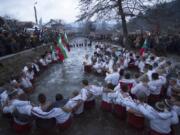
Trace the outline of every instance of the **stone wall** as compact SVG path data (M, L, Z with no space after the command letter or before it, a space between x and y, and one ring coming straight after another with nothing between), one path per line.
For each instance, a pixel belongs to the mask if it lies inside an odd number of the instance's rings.
M3 57L0 58L0 86L3 85L8 82L11 76L13 75L17 75L21 72L23 67L24 67L26 63L33 61L34 59L41 56L45 51L49 50L49 46L51 45L44 45L40 46L36 48L31 49L21 52Z

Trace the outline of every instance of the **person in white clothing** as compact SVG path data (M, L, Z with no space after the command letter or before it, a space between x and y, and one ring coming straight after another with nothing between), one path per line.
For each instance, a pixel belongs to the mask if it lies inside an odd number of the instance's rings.
M128 124L137 129L143 129L145 126L145 120L143 114L139 111L138 107L138 103L139 101L141 102L145 102L147 99L147 97L145 93L143 92L139 93L138 93L136 97L137 99L138 100L134 99L134 100L131 98L123 98L125 99L121 101L124 106L126 106L128 116L127 119Z
M33 86L31 82L27 76L23 73L21 74L20 83L25 92L30 93L33 91Z
M173 87L177 85L177 79L175 78L170 78L168 81L167 93L165 94L170 98L172 95L172 91Z
M40 71L40 68L39 67L37 63L36 65L36 59L32 64L31 62L31 67L33 70L36 76Z
M16 91L19 97L20 96L25 96L25 92L23 90L20 86L20 83L16 82L15 82L12 84L13 88L13 92L15 92Z
M83 62L83 64L84 66L88 65L92 65L92 63L91 59L88 54L86 55L85 56Z
M161 93L161 89L162 87L166 82L166 78L162 76L158 76L160 75L157 73L153 73L152 76L152 82L151 80L148 84L150 92L152 95L159 95Z
M116 116L123 120L126 118L126 107L123 103L124 100L127 99L131 99L131 95L130 97L128 90L129 92L129 89L127 85L122 85L119 91L115 91L114 93L109 93L108 95L110 99L111 97L112 102L113 100L114 108L114 112Z
M115 86L118 85L120 76L119 72L116 70L115 72L111 74L107 74L105 78L105 81L108 85L110 83Z
M131 94L136 95L134 96L138 96L138 94L143 92L144 94L145 92L146 96L149 96L150 94L150 92L148 88L148 84L149 80L147 76L143 76L145 77L141 78L139 83L134 86L131 90Z
M93 69L96 70L94 71L100 74L102 73L104 65L102 65L102 63L100 59L96 60L98 61L93 65Z
M115 93L113 91L114 87L110 82L107 86L107 88L103 90L102 95L101 108L104 112L105 111L111 112L112 110L112 106L113 108L112 103L112 99L110 95L109 97L109 93Z
M171 99L165 99L164 102L167 107L173 110L177 113L178 116L180 116L180 103L179 98L175 97L171 97Z
M150 57L146 60L146 64L153 66L155 62L155 58L156 57L152 56Z
M15 132L20 134L23 133L28 133L31 129L32 125L31 122L32 124L31 112L32 106L30 102L31 101L27 101L21 100L22 99L18 98L18 95L16 91L12 93L9 96L9 101L7 101L7 105L6 103L3 108L3 113L6 114L4 115L11 114L13 118L12 128L16 131Z
M130 58L126 57L124 60L123 67L124 69L128 68L128 65L130 61Z
M1 89L0 92L0 99L1 109L3 107L6 102L7 100L8 102L8 95L7 90Z
M48 111L51 107L52 106L52 102L48 101L47 100L46 95L44 93L40 93L38 96L39 107L44 111Z
M170 100L170 102L173 107L172 107L176 112L178 115L179 117L180 115L180 86L176 85L172 87L172 92Z
M30 68L32 67L28 68L27 72L25 73L27 78L31 81L33 82L35 73L34 72L32 68Z
M141 59L137 66L138 66L140 72L143 73L144 73L145 67L145 60L146 59L142 58Z
M173 125L178 123L179 121L178 117L176 112L172 110L168 111L169 110L163 102L157 102L155 105L155 109L154 109L150 106L144 103L140 103L138 106L140 112L148 119L149 119L150 125L150 130L151 128L150 135L170 135L172 130L171 127Z
M9 102L8 100L6 105L4 105L3 109L3 113L10 113L12 114L15 110L16 109L17 109L19 113L26 115L31 116L31 112L32 106L30 102L31 101L25 101L18 99L18 93L16 92L14 92L10 94L9 97Z
M93 93L91 91L92 88L91 85L90 86L88 80L83 80L82 83L83 87L80 92L82 99L84 103L84 108L88 110L93 108L95 105L95 97Z
M91 57L90 59L89 55L85 55L85 57L83 61L84 69L84 71L90 73L91 72L92 64Z
M153 66L149 65L148 66L148 70L146 74L151 82L152 78L152 74L156 71L154 69L153 71Z
M72 96L69 100L65 105L64 108L70 109L74 111L72 111L75 115L79 115L83 113L84 109L84 102L83 101L80 93L75 91Z
M70 110L67 111L67 108L65 112L62 108L53 108L49 111L48 112L44 112L40 107L33 107L32 110L32 115L33 115L39 118L44 119L50 119L55 118L56 120L57 127L61 130L65 130L65 129L69 128L72 122L71 114L71 110Z
M52 62L52 57L50 52L46 52L45 61L47 64L53 63Z
M27 65L26 66L25 65L22 71L22 72L26 74L26 73L29 69Z
M45 55L42 55L40 59L39 58L39 63L40 63L42 67L46 67L48 65L45 60Z
M131 89L135 84L136 86L136 82L133 78L132 80L131 77L130 73L126 73L123 80L122 78L120 81L120 87L123 85L128 85L129 89L130 91Z

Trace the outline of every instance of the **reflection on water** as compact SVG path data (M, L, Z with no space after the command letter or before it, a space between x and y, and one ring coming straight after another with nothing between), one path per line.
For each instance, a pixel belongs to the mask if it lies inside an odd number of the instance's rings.
M65 98L69 97L74 90L80 90L82 86L81 87L81 83L82 79L88 79L90 82L91 83L99 85L103 84L102 83L103 78L101 77L97 77L91 74L85 74L83 71L83 66L82 64L83 58L85 55L86 54L92 55L94 48L95 47L82 47L78 48L72 48L71 52L67 55L69 56L68 59L66 59L64 63L60 64L56 64L52 66L39 77L36 84L36 91L35 93L31 95L31 99L35 101L36 101L37 96L38 94L43 92L44 93L47 95L49 100L53 100L56 93L60 93L64 95ZM78 39L80 38L74 40L71 42L82 42L83 39Z

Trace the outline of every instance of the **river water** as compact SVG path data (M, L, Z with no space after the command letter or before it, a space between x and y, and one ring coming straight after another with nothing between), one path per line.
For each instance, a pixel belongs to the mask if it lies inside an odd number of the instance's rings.
M72 48L70 52L68 54L68 58L63 62L65 63L60 63L50 66L48 70L47 70L37 79L36 84L36 91L35 93L31 95L31 99L36 102L37 96L40 93L45 93L47 96L48 100L54 100L54 95L55 97L56 93L60 93L66 98L67 98L71 95L74 90L79 91L81 88L81 82L84 78L85 79L89 80L90 83L98 85L102 85L103 81L103 77L93 76L95 75L89 74L85 74L83 70L83 59L86 53L87 54L91 55L93 54L94 46L92 47L79 47ZM76 38L71 42L83 42L83 39Z

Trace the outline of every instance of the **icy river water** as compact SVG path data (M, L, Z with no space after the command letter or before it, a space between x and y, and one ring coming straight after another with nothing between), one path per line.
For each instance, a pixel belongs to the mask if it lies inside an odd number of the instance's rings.
M76 90L76 91L81 89L81 83L82 79L87 79L91 82L90 83L101 85L103 80L103 78L102 77L98 77L91 74L85 74L83 71L83 67L82 62L83 64L83 59L86 53L87 54L92 55L94 49L94 45L93 47L86 47L72 48L71 52L69 53L68 54L68 58L61 64L56 64L52 66L41 75L38 79L36 85L36 91L31 97L35 102L36 100L36 98L39 93L46 93L47 96L48 94L48 99L50 100L54 100L54 95L55 97L56 93L61 93L65 98L69 97L72 93L72 92ZM79 42L83 42L83 39L73 39L77 41L78 40Z

